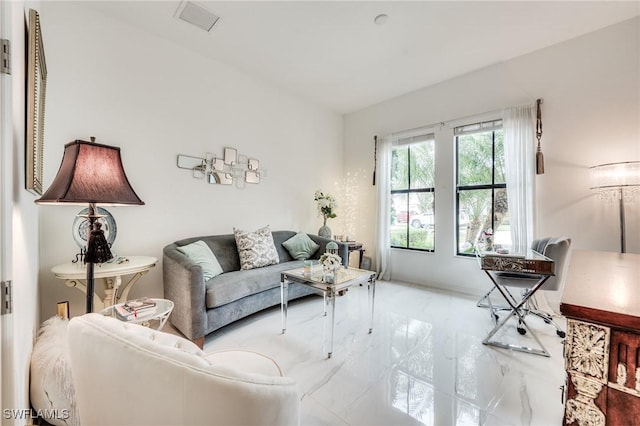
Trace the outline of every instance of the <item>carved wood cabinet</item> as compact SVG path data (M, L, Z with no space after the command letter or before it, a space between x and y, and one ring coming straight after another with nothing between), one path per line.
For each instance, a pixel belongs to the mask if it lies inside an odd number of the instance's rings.
M572 256L561 303L561 311L567 318L567 334L564 353L567 376L567 387L564 424L586 426L640 424L640 255L576 250Z

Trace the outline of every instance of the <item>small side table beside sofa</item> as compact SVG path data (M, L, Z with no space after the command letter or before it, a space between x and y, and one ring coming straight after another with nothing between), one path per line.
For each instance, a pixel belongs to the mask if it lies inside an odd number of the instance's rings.
M94 275L96 279L104 279L104 300L100 298L97 294L94 294L94 305L97 311L100 307L107 307L128 299L128 294L132 287L139 279L143 275L156 265L157 261L157 257L145 256L123 256L118 258L114 261L95 265ZM71 262L67 262L53 267L50 271L58 278L64 280L67 286L76 288L86 294L86 266L80 262L75 263ZM132 276L123 285L123 277L128 275Z
M362 270L362 267L364 255L365 250L362 243L360 243L353 241L349 241L345 243L348 244L348 248L349 254L354 251L358 251L359 253L358 268Z
M119 317L116 312L117 307L125 304L127 302L122 302L105 308L99 313L105 316L112 317L130 323L139 324L147 327L151 327L157 330L162 330L168 319L173 309L174 305L172 301L166 299L152 298L156 305L152 312L148 313L143 313L135 318L124 320Z

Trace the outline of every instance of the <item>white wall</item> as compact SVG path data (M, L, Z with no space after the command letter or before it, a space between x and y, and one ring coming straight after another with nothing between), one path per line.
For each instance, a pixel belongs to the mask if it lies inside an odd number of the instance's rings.
M313 192L342 173L342 117L234 69L185 50L170 42L100 15L79 3L53 2L44 4L41 13L49 75L48 81L44 187L49 185L58 170L65 142L96 136L99 142L121 147L124 166L133 187L146 204L142 207L109 207L117 222L118 234L113 251L119 255L151 255L162 259L162 248L175 240L191 236L232 233L234 226L249 230L268 224L273 230L286 229L316 232L322 222L316 215ZM71 236L71 227L79 206L41 206L41 253L40 272L42 316L47 317L55 313L56 302L70 300L72 316L84 313L84 295L53 277L50 270L54 265L71 260L78 250ZM207 151L221 155L224 147L237 148L239 152L258 159L269 175L261 183L242 190L233 187L209 185L191 177L190 172L176 168L177 154L204 155ZM163 296L161 262L135 285L130 296Z
M3 409L29 410L29 373L30 357L39 322L37 270L39 261L38 252L38 210L33 202L35 197L25 190L25 33L29 7L39 9L39 2L29 2L15 1L5 5L10 11L11 33L9 37L12 43L11 57L12 125L12 147L6 151L11 152L11 158L3 162L3 167L9 165L12 191L11 200L11 235L2 235L9 240L11 251L8 255L10 264L6 275L13 283L13 313L2 316L3 336L2 361L3 376L3 390L10 389L10 393L3 393ZM3 424L25 424L29 416L23 415L16 418L6 419L3 415Z
M605 204L589 190L588 167L609 162L640 160L640 29L640 20L636 18L590 34L387 101L345 117L345 168L363 168L371 173L373 160L373 137L531 102L543 97L543 132L542 143L547 173L536 178L537 192L538 236L565 235L572 237L574 248L619 251L618 206ZM453 138L450 134L437 140L436 217L436 253L428 253L393 250L391 274L394 279L475 293L486 288L487 282L474 259L455 257L453 239L454 197ZM362 210L372 212L360 221L356 236L373 252L375 199L375 188L368 182L360 187ZM627 206L627 252L640 253L640 202Z

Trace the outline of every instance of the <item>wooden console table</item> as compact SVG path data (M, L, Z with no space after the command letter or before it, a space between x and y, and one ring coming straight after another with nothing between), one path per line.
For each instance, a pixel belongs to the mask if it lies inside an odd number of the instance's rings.
M565 288L561 300L560 310L567 318L567 337L565 347L565 366L567 373L567 397L564 424L586 426L640 424L640 255L608 252L575 250L572 255Z

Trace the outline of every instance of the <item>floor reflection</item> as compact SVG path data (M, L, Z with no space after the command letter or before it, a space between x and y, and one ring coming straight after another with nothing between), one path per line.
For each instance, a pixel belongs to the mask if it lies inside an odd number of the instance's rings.
M367 299L366 288L354 288L336 301L336 322L333 358L328 360L323 352L324 338L321 300L312 297L292 302L289 306L287 334L280 334L280 313L276 306L206 337L205 351L239 348L261 352L276 359L287 375L296 379L303 394L301 425L535 425L562 424L562 410L558 388L564 381L561 343L551 326L532 324L553 357L547 358L484 346L481 342L493 325L486 311L475 307L476 299L425 288L389 282L379 282L376 287L376 310L373 333L368 335Z

